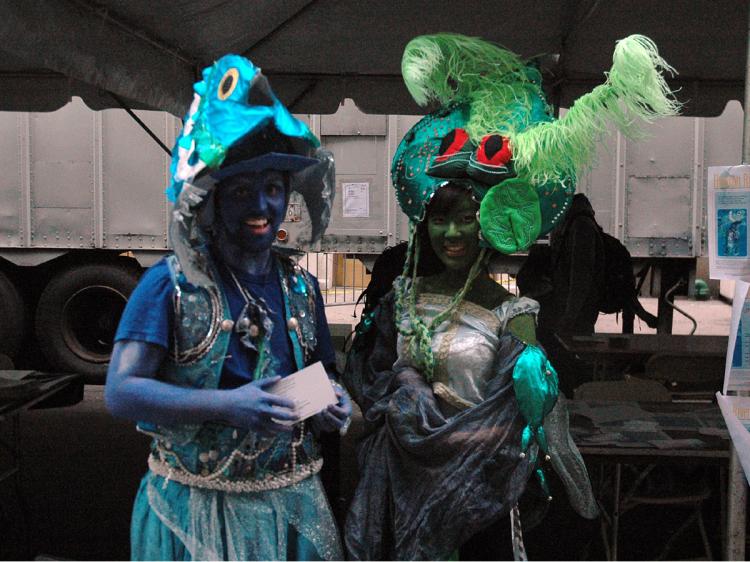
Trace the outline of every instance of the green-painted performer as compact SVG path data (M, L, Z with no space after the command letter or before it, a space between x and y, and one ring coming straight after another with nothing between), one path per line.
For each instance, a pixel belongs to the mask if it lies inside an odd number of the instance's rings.
M484 529L507 517L510 522L508 549L517 560L525 558L520 519L532 523L549 498L547 474L554 469L573 507L582 517L595 518L597 512L585 466L568 433L565 401L558 398L558 377L535 338L536 301L512 296L489 277L488 262L494 253L521 252L562 219L575 191L576 177L590 162L596 143L610 121L626 132L633 132L636 122L676 114L678 107L659 71L670 70L648 38L634 35L618 42L606 82L578 100L562 119L555 120L543 95L539 72L514 54L486 41L457 35L443 34L417 37L406 46L402 62L404 81L417 103L437 102L442 106L422 119L404 136L392 163L392 179L399 204L413 226L401 273L393 282L393 289L378 301L370 294L343 374L345 383L364 414L366 433L359 450L360 481L346 522L345 545L353 559L447 559ZM393 263L393 255L384 256L378 263Z
M292 191L302 194L311 218L310 241L320 236L327 225L333 197L334 169L331 154L320 149L316 137L278 101L260 70L242 56L226 55L205 69L173 152L170 197L175 203L169 232L174 253L149 268L131 297L120 321L106 385L106 403L114 415L137 421L139 430L153 437L148 467L135 500L131 531L131 557L140 560L314 560L343 558L339 538L318 474L322 464L318 443L319 432L345 430L351 410L345 391L333 383L339 401L308 420L300 420L293 401L274 392L274 382L319 361L333 378L335 358L317 280L273 245Z

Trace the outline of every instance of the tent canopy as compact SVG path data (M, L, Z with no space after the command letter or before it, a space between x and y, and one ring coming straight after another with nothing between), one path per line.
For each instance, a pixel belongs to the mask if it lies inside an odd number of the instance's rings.
M344 98L352 98L361 110L372 113L423 113L410 99L400 76L400 57L406 43L415 35L447 31L477 36L495 41L527 58L538 57L551 101L563 108L604 80L616 39L638 32L654 39L664 57L680 73L669 82L678 89L687 115L718 115L730 99L743 99L746 63L748 6L744 0L680 0L635 2L620 0L500 0L496 1L388 0L351 1L347 0L185 0L157 3L150 0L0 0L0 110L53 111L78 94L94 109L118 106L112 92L133 107L165 110L181 117L191 100L191 86L203 67L227 52L243 54L264 70L279 97L297 113L334 113Z

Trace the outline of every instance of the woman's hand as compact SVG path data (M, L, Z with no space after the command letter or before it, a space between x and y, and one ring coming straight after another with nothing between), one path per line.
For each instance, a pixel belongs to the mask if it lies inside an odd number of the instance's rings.
M268 388L280 380L281 376L275 376L258 380L228 391L229 398L226 409L227 413L226 420L232 426L244 428L263 435L272 435L280 433L291 433L294 424L299 420L298 416L295 412L294 402L286 398L267 392ZM286 425L278 422L292 422Z
M219 420L232 426L267 435L290 432L293 426L277 423L281 421L296 423L299 419L294 410L295 404L288 399L266 392L268 388L279 380L279 376L258 380L230 390L190 388L156 380L158 370L167 353L166 349L160 346L139 341L125 340L115 343L109 368L105 390L106 405L113 415L135 421L162 425L197 424Z
M342 431L349 419L352 413L352 407L351 402L348 396L340 385L333 383L333 387L338 400L337 404L332 404L312 418L312 422L317 429L324 432Z

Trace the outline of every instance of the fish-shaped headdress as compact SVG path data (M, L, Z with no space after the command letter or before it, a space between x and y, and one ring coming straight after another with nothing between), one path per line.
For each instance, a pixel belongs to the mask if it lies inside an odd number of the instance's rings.
M300 193L306 204L312 225L309 245L315 244L327 227L334 195L334 181L335 173L332 154L320 148L320 142L304 123L292 115L274 94L261 70L246 58L236 55L226 55L202 71L202 80L194 84L194 97L173 150L171 169L171 182L167 190L168 197L175 205L170 233L175 252L189 281L202 287L211 282L206 273L206 262L204 254L206 216L196 219L201 213L210 215L210 195L217 183L226 177L240 173L272 169L289 172L291 190Z

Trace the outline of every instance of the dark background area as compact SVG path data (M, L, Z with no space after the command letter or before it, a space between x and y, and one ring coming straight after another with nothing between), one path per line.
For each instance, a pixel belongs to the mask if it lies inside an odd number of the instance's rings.
M0 496L3 507L0 517L9 517L10 521L2 524L3 532L0 541L0 552L4 559L29 559L40 555L73 560L128 560L130 513L139 482L146 470L149 438L135 431L134 423L115 419L106 411L103 401L103 386L87 386L83 402L71 407L34 410L21 414L22 475L22 500L26 505L22 506L9 481L1 483ZM26 514L27 524L23 524L23 510Z
M129 560L129 529L132 504L140 480L147 468L148 438L136 431L133 423L112 418L103 405L103 386L86 386L84 401L71 407L34 410L21 415L21 434L23 451L21 481L23 506L13 488L11 479L0 484L0 559L32 559L39 556L73 560ZM603 559L598 525L571 525L566 510L561 508L562 498L558 497L548 518L535 529L524 533L530 559L560 559L564 552L581 552L576 558ZM629 512L621 519L620 560L654 560L665 542L687 517L685 512L671 512L665 508L643 507ZM327 455L328 469L338 463L343 474L331 502L340 517L354 488L356 459L353 446L360 428L355 422L338 458ZM715 558L721 560L720 513L717 467L711 479L717 485L714 494L705 507L704 515ZM669 555L670 559L695 558L703 554L697 527L692 525ZM505 541L511 535L508 528L494 532L492 540ZM6 419L0 426L3 438L7 436L8 424ZM332 474L328 473L322 476L330 487Z

